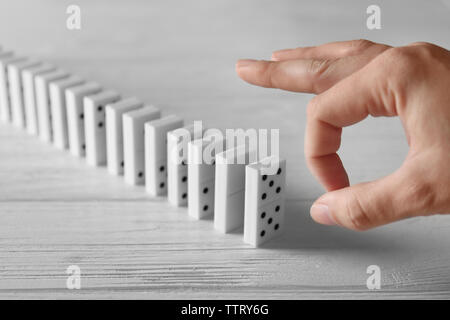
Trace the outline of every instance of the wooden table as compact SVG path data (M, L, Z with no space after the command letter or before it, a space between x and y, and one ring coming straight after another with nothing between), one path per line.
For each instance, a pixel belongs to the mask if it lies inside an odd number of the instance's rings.
M237 58L269 58L273 49L348 39L365 38L397 45L422 40L450 47L450 6L447 1L377 1L382 9L382 30L368 31L365 23L368 1L242 1L234 0L152 1L77 1L82 11L82 30L69 32L65 26L67 1L35 1L16 0L0 2L0 43L18 52L50 62L87 79L96 81L127 96L133 95L159 106L165 114L177 113L188 121L201 120L211 128L279 128L281 132L281 152L288 162L287 227L283 236L257 250L243 243L241 232L225 235L214 232L212 220L194 221L188 217L186 209L171 207L164 198L150 198L142 188L124 185L123 179L109 175L104 168L97 169L8 125L0 125L0 298L342 298L450 298L450 215L412 219L361 233L317 225L309 218L309 205L324 191L306 168L302 150L305 125L305 107L311 96L253 87L239 80L233 69ZM381 177L399 166L408 150L399 119L370 119L344 131L341 155L354 183ZM369 291L366 287L366 268L373 264L381 266L382 290ZM65 270L70 264L81 267L81 290L67 290Z

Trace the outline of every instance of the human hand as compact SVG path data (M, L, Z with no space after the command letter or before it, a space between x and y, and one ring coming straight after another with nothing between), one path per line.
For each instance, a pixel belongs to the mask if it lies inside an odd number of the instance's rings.
M312 172L328 191L316 200L311 209L311 216L317 222L329 225L335 224L355 230L364 230L406 218L422 215L450 213L450 52L433 44L417 43L402 47L392 47L363 40L324 44L320 46L285 50L274 52L271 61L239 60L235 68L240 77L247 82L264 87L318 94L310 102L307 108L307 123L305 139L305 153L308 166ZM368 116L400 116L410 149L402 166L393 173L378 180L349 186L349 179L337 152L340 147L342 128L364 120Z

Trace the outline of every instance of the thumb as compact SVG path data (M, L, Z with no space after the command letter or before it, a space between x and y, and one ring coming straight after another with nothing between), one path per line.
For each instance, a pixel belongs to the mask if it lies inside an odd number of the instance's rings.
M311 208L311 216L318 223L329 225L338 225L351 229L361 231L410 217L417 216L426 213L432 206L434 195L431 184L426 181L423 175L418 174L413 165L405 164L400 169L390 175L375 181L363 183L326 193L314 202Z

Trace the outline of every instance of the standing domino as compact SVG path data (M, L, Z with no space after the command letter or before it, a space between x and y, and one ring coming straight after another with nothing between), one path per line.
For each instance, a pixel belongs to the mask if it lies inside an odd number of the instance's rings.
M201 219L209 216L213 214L214 210L215 155L224 151L225 143L224 139L217 139L211 136L189 142L188 147L188 212L190 216L197 219Z
M145 183L147 192L154 196L163 195L167 193L167 132L174 130L183 126L183 120L175 115L171 115L160 119L145 123Z
M280 234L284 226L284 216L285 208L284 197L286 170L286 161L275 157L270 157L264 159L259 162L251 164L246 167L245 200L244 241L256 247Z
M88 165L95 166L106 165L106 150L105 107L107 104L116 102L120 99L120 95L114 91L108 90L84 97L84 108L85 130L86 162L87 160Z
M49 88L49 84L50 82L59 80L70 77L67 72L61 70L57 70L53 72L35 76L36 97L37 107L38 122L38 126L39 136L42 141L47 142L51 142L53 138L52 117L50 105Z
M73 87L69 88L65 90L67 112L68 126L69 148L70 152L74 155L80 157L84 156L86 147L85 144L84 115L83 100L85 96L97 93L101 91L101 88L99 84L93 82L89 82Z
M11 121L12 115L11 117L10 95L8 73L7 68L9 64L25 60L26 59L14 56L12 52L2 52L0 55L0 120L6 123Z
M194 124L186 127L177 129L167 133L167 162L168 184L168 199L169 203L175 206L186 206L188 202L188 169L187 164L188 160L187 151L188 142L202 137L203 131L198 132L194 132Z
M124 174L125 182L131 185L137 185L144 184L145 178L145 134L144 127L145 123L160 118L161 113L158 109L151 105L147 105L142 108L123 114L123 139L124 161Z
M122 118L124 113L141 108L144 104L136 98L127 98L115 103L109 104L106 107L106 133L107 155L107 164L108 170L111 174L118 175L123 174L124 168L124 156L123 133L123 122Z
M245 194L245 166L249 163L256 161L257 157L256 150L252 149L249 150L245 144L216 155L215 188L214 211L214 223L215 229L223 233L227 233L233 230L243 226L244 220Z
M24 129L25 125L25 119L23 89L22 75L22 70L36 66L40 64L38 61L30 60L23 60L15 62L8 65L7 69L9 85L10 99L10 106L12 114L12 120L14 125Z
M49 83L49 88L50 102L52 118L53 140L55 146L60 149L66 149L68 146L68 125L65 92L66 89L75 86L85 83L82 79L76 76L71 76L71 77Z
M22 71L22 77L24 93L24 106L26 127L28 133L34 135L38 134L38 121L37 112L36 99L35 76L43 74L56 70L54 66L50 64L45 63L40 65L39 65Z

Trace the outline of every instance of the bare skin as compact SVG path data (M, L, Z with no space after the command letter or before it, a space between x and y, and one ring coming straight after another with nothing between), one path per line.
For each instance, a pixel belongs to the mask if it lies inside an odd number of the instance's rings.
M282 50L274 52L271 61L239 60L236 66L237 72L242 79L252 84L264 87L317 94L310 102L307 108L307 125L305 139L305 153L308 166L315 176L328 191L311 206L311 216L318 224L337 225L355 230L365 230L410 217L450 213L450 51L429 43L416 43L401 47L393 47L364 40L355 40L325 44L320 46ZM350 186L347 174L337 152L340 146L342 129L363 120L368 116L400 117L407 137L409 152L402 166L391 174L378 180Z

